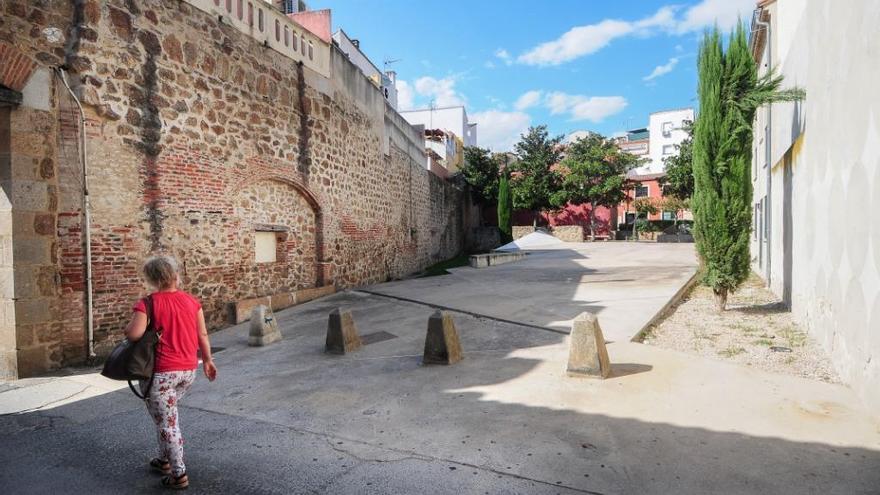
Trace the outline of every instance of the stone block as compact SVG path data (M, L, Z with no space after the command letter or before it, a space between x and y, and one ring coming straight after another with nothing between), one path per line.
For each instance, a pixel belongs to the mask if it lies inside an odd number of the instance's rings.
M17 351L13 349L11 350L0 350L0 380L16 380L18 377L17 368L18 370L17 361Z
M452 316L447 313L438 310L429 317L423 357L423 364L440 364L447 365L456 363L463 358L459 337Z
M271 309L264 305L257 305L251 312L249 337L248 342L248 346L265 346L275 342L281 340L281 334L277 322Z
M45 372L52 368L52 362L50 359L50 350L48 345L40 345L23 349L19 348L17 352L17 370L20 378L29 377Z
M55 299L47 298L35 298L31 299L19 299L15 301L15 317L18 324L40 324L52 321L55 317L52 311L56 308Z
M51 249L52 247L52 239L47 237L33 238L17 239L14 244L13 249L13 256L16 265L26 265L43 264L47 265L52 263Z
M567 371L570 375L603 378L608 378L611 368L603 334L596 316L589 312L583 312L573 322L570 337L570 350Z
M271 306L271 310L274 311L280 310L297 304L296 294L291 292L284 292L275 294L270 297Z
M296 303L300 304L335 293L335 285L326 285L326 286L304 289L295 292L295 297Z
M331 312L328 319L328 324L325 347L325 352L333 354L344 354L355 351L362 347L362 342L358 334L351 311L343 311L338 308Z

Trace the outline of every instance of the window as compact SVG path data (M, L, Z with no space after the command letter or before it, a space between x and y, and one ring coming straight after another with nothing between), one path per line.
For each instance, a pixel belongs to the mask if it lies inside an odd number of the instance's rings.
M290 32L288 26L284 26L284 42L285 46L289 46L290 36Z
M253 8L253 4L249 2L248 5L248 25L253 28L254 23Z
M255 262L260 263L268 263L277 261L277 256L278 240L276 232L268 231L257 231L255 234Z
M300 38L300 50L305 56L306 50L305 39L304 35L301 35Z
M292 47L293 51L297 51L297 46L298 44L297 39L297 35L295 31L292 31Z
M661 127L662 133L664 137L670 137L673 129L673 123L671 122L664 122Z
M239 20L243 20L243 0L237 0L237 16Z
M663 156L674 154L675 150L675 145L663 145L662 152Z
M313 58L313 45L311 41L309 41L308 48L308 56L309 60L312 60Z
M664 220L672 221L676 219L676 212L672 211L663 211L662 214L661 219Z
M276 41L280 41L280 25L278 20L276 18L275 23L275 33Z
M233 10L232 4L232 0L226 0L226 10L231 14Z
M641 197L647 197L649 194L649 189L647 185L640 185L635 187L635 196L636 198Z
M263 9L258 9L258 28L260 32L264 32L264 16Z

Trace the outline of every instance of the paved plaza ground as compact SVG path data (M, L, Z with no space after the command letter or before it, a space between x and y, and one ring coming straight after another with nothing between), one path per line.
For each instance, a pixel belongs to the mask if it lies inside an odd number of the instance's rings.
M521 262L483 269L459 268L444 276L387 283L341 293L277 313L284 339L265 348L248 348L245 324L212 335L220 376L216 382L199 379L181 408L191 489L194 493L360 493L391 494L440 493L658 493L878 493L880 485L880 424L864 410L854 393L844 386L771 373L629 341L693 275L696 265L692 245L601 243L569 244L559 249L532 253ZM141 403L127 390L84 370L70 376L24 380L0 386L0 466L0 481L5 493L148 493L161 490L145 464L154 452L154 431ZM596 311L606 334L613 372L607 381L566 377L568 323L582 311ZM458 326L466 359L454 366L422 366L420 360L428 317L436 307L448 308ZM356 353L335 357L322 353L328 313L337 306L352 310L359 332L369 344Z

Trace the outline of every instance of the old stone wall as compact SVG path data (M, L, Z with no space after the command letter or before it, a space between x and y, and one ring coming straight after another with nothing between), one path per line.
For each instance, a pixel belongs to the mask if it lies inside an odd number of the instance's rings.
M14 1L0 3L0 41L35 63L40 78L31 77L23 94L42 96L11 109L11 199L14 230L16 335L21 375L79 362L86 356L81 177L77 155L78 114L53 68L64 66L85 108L93 244L95 335L99 356L116 342L134 301L147 291L137 272L142 261L153 252L171 253L182 262L184 288L201 299L210 327L224 326L233 301L329 284L344 288L401 277L458 253L463 243L462 191L424 170L421 137L390 108L377 88L332 46L329 79L182 0ZM255 256L258 232L274 233L275 261L256 263Z

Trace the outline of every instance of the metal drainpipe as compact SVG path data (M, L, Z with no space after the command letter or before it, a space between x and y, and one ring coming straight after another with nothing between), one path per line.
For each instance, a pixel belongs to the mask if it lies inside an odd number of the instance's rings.
M85 117L82 105L68 84L64 69L59 67L58 74L63 84L77 105L80 116L80 130L79 134L80 146L80 156L83 180L83 210L84 214L83 229L85 248L86 280L87 339L88 343L88 360L96 357L94 349L93 302L92 267L90 222L90 206L87 167L87 155L85 133Z
M765 135L766 175L766 195L767 199L764 212L765 218L765 229L767 233L766 265L765 272L767 286L769 287L771 282L772 236L772 165L771 161L772 155L772 103L768 103L767 110L767 122ZM772 48L771 27L770 23L761 20L762 8L756 17L756 24L764 28L766 33L767 43L767 70L772 70Z

